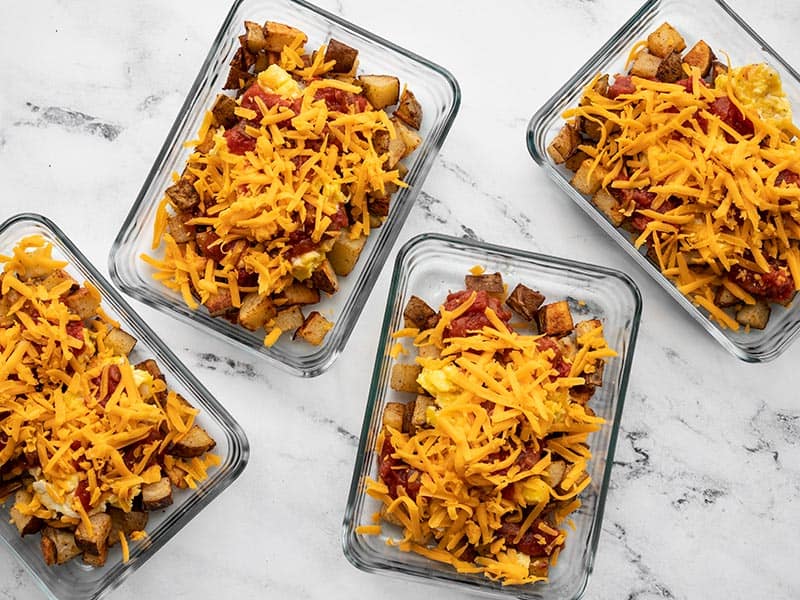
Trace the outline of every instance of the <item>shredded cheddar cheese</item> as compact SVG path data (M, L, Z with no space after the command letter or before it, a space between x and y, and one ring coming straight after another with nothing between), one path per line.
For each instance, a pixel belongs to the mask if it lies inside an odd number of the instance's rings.
M434 347L436 352L421 352L415 362L422 369L416 381L430 398L421 427L406 431L385 424L378 438L380 478L367 480L366 492L381 502L383 520L401 527L402 537L388 537L387 543L452 566L460 573L478 573L509 586L547 579L547 566L554 564L567 533L561 526L580 505L579 493L591 482L586 468L591 456L586 440L604 424L578 397L589 375L616 353L607 346L599 320L575 338L573 352L552 338L511 331L489 306L483 311L488 324L461 337L446 335L454 321L466 313L475 301L476 293L452 310L440 307L438 324L422 331L408 328L394 335L412 341L418 349ZM373 535L383 531L366 524L357 531Z
M578 145L589 157L591 172L618 201L618 211L632 227L636 248L646 246L649 255L679 290L724 327L739 329L739 323L724 310L717 296L723 287L747 306L762 301L786 303L794 290L800 289L800 187L796 184L800 168L799 130L791 121L791 111L777 72L763 64L732 68L708 85L697 68L684 64L685 79L674 84L631 76L632 91L625 89L613 98L597 89L598 76L585 90L581 105L564 112L565 119L583 119L599 125L599 140ZM643 49L641 43L632 50L630 63ZM764 290L756 296L741 287L750 284L750 289Z
M3 269L0 278L0 472L4 479L16 469L32 499L14 504L20 514L73 527L81 522L91 534L93 527L90 517L113 506L129 513L143 486L159 481L164 475L157 457L185 438L199 412L147 371L132 364L116 347L111 335L120 334L117 323L100 308L100 294L89 282L81 286L63 269L68 263L52 259L52 245L36 234L19 241L11 256L0 256ZM206 468L216 460L207 456L185 469L196 481L206 478ZM123 553L127 557L128 545L120 531Z

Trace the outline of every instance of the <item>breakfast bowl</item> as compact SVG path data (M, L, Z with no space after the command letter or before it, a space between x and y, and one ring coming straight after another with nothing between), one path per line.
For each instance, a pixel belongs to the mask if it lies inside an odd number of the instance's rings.
M41 282L35 293L39 299L47 297L45 289L58 279L58 290L65 289L63 302L82 310L77 299L91 297L100 299L100 306L92 309L98 318L81 316L89 327L98 327L96 336L104 329L103 323L110 327L105 337L91 338L102 342L89 342L81 321L69 320L68 335L84 340L84 347L75 351L81 355L88 347L96 359L114 344L126 347L103 368L103 375L92 381L107 382L107 394L101 400L102 410L85 397L72 392L73 383L69 380L63 384L63 391L46 392L56 405L54 419L61 422L60 431L77 424L85 415L78 410L70 398L80 398L89 411L86 415L112 414L116 411L127 411L118 404L122 396L113 393L111 381L113 368L123 378L113 385L117 388L125 387L127 398L131 398L131 389L125 381L128 365L138 365L132 371L134 379L132 386L145 386L153 391L155 378L148 379L147 374L140 369L149 369L165 382L167 389L163 389L165 410L185 410L196 416L191 427L203 432L205 447L193 453L198 468L197 477L191 481L180 471L175 473L182 480L162 479L161 483L172 489L157 504L147 505L148 498L135 498L136 489L143 489L148 480L136 484L127 511L112 504L121 500L125 487L116 487L114 494L101 501L115 507L117 516L124 518L124 514L143 516L128 534L122 535L124 527L120 526L120 543L96 541L97 555L80 557L71 540L65 540L63 532L68 532L65 521L54 522L59 514L67 515L67 506L77 509L77 505L69 499L73 494L85 506L92 506L92 520L96 514L94 502L82 496L80 484L62 500L58 508L52 507L56 501L49 483L42 489L37 487L38 479L33 484L37 499L57 512L50 516L42 532L49 532L63 544L53 549L33 528L21 537L19 513L13 513L21 500L15 495L26 490L29 474L15 475L14 460L5 460L0 467L3 477L4 497L0 506L3 516L0 520L0 538L9 551L18 558L48 597L60 599L99 598L117 586L153 556L191 520L200 516L204 508L230 485L241 474L249 458L249 445L243 430L227 411L174 355L164 343L132 309L119 294L56 225L44 217L33 214L19 214L0 225L0 253L8 266L10 260L18 260L19 252L46 250L57 265L66 265L57 269L54 276ZM28 392L19 389L25 377L14 370L14 376L5 377L1 411L3 424L3 448L11 448L8 441L15 436L13 417L21 411L33 415L36 411L28 413L20 398L39 403L43 401L40 391L51 383L42 380ZM92 468L81 461L90 460L87 447L99 453L104 451L81 432L74 434L55 433L55 428L45 428L53 436L68 435L66 450L73 453L71 459L74 469L84 469L99 472L102 467ZM9 315L31 310L10 308L6 301L18 285L7 289L3 295L4 327L4 340L8 340L17 326ZM128 468L135 469L137 457L132 444L120 443L120 451L125 450ZM47 481L41 474L57 464L55 453L45 468L30 469L30 476ZM164 447L162 451L171 457L181 443L186 446L185 438L172 438L177 442ZM153 414L154 404L141 406L141 412L128 412L128 419L138 419L140 414ZM39 321L21 316L19 323L27 323L26 328L35 327ZM14 477L18 477L23 487L14 492ZM143 467L152 458L152 454L141 458ZM91 425L93 431L102 432L107 430L97 429L99 421ZM56 362L53 358L48 373L56 370ZM90 489L99 483L88 483L84 490ZM56 438L50 437L48 444L56 444ZM179 465L179 459L174 459L173 467ZM122 432L112 434L117 436L128 435ZM4 364L5 369L13 368L8 364ZM112 330L117 338L112 341ZM109 437L108 444L116 443ZM62 534L55 533L58 526ZM134 436L143 434L141 429ZM137 425L143 421L131 421ZM128 357L123 361L122 354ZM28 456L24 454L27 465Z
M772 213L761 206L744 208L732 191L733 204L721 190L745 186L750 172L734 159L705 162L719 164L726 186L700 184L687 193L680 185L695 166L673 169L674 178L665 171L630 191L640 195L617 211L620 187L628 184L603 182L600 191L577 180L579 164L570 165L553 148L566 121L583 109L591 85L603 85L601 74L608 74L617 87L605 98L629 98L619 84L634 75L641 77L635 91L659 89L671 95L679 84L696 97L707 97L713 120L720 115L722 105L735 105L726 119L730 120L748 104L747 115L758 113L758 117L742 117L743 126L757 124L756 134L720 131L714 122L707 131L704 118L710 114L702 107L677 126L682 130L671 133L672 141L646 143L649 164L655 164L655 152L667 145L678 154L706 159L710 152L740 151L760 138L762 128L782 129L780 145L788 152L798 152L788 117L781 126L762 109L775 102L797 106L800 101L800 79L797 72L722 0L699 3L682 0L654 0L646 2L532 117L526 134L530 155L560 187L690 315L727 350L744 361L759 362L774 359L784 351L800 331L800 315L790 300L799 277L793 241L777 250L777 237L759 233L757 241L740 237L740 216L750 210L754 229L763 232L774 229ZM681 249L670 257L681 255L680 264L668 263L664 248L652 242L656 236L661 244L667 237ZM785 175L777 173L752 185L772 187L770 194L792 194L777 189ZM761 285L763 275L780 277L784 285L779 294ZM692 92L691 67L705 70L697 80L703 91ZM685 214L670 225L657 224L648 229L652 220L669 219L683 210ZM709 151L686 155L683 139ZM677 31L680 44L673 48L658 45ZM618 179L635 173L633 162L624 165L625 173L609 175ZM651 188L666 196L650 207ZM735 252L717 244L722 238L740 247ZM774 212L781 229L787 207ZM713 230L712 234L697 233L701 224ZM766 168L785 168L765 158ZM707 134L721 137L719 142L704 141ZM700 239L713 239L706 251ZM697 203L683 199L699 193ZM708 172L701 163L699 181ZM718 96L713 102L705 93L712 91ZM658 108L664 114L680 108ZM671 61L678 72L669 73ZM758 80L745 81L758 72ZM747 98L758 96L758 105ZM763 160L756 146L756 159ZM659 226L665 233L652 233ZM711 283L698 282L705 276Z
M343 551L352 564L365 571L416 579L498 597L578 599L582 596L594 564L628 379L632 362L641 309L640 291L626 275L606 268L438 234L424 234L411 239L398 253L393 273L343 526ZM515 282L530 286L554 305L568 306L576 322L602 324L602 331L609 348L613 349L603 369L602 384L590 399L593 414L605 423L586 438L592 455L585 470L591 481L580 494L580 507L572 513L564 545L545 579L510 585L486 577L467 562L460 569L431 558L438 545L433 540L411 552L403 547L404 530L396 519L387 521L381 517L388 509L379 497L384 468L388 415L403 402L415 397L415 382L430 388L431 373L424 377L425 370L398 386L398 374L413 367L407 364L409 348L399 348L398 334L406 335L414 319L408 300L419 305L421 299L434 305L448 297L439 315L465 285L465 276L474 277L476 273L490 274L488 278L497 279L500 273L507 287L500 292L504 297ZM426 408L420 426L423 430L440 418L439 407L432 413ZM545 348L548 326L540 318L541 336L527 336ZM399 491L396 502L408 502L408 494ZM506 304L526 312L507 297ZM498 316L506 309L494 303ZM539 308L539 314L549 313L545 305ZM419 395L412 406L421 406ZM434 493L425 500L433 502ZM501 450L494 457L504 456Z
M147 304L196 325L219 338L243 347L290 373L301 376L315 376L327 369L341 352L447 134L460 104L460 90L453 76L438 65L301 0L241 0L234 3L145 182L110 251L111 279L126 293ZM418 144L396 169L406 171L382 216L383 222L372 222L364 245L352 270L323 292L321 300L309 307L325 331L310 343L287 334L267 340L260 322L250 329L235 322L236 318L214 318L206 306L192 307L192 291L181 294L176 285L169 289L153 278L159 274L152 264L164 258L165 248L153 239L166 189L172 185L193 151L184 145L204 127L204 120L216 97L236 74L229 65L239 60L244 48L261 48L265 43L263 35L274 35L269 28L308 38L309 52L334 39L345 55L355 49L358 53L350 71L379 74L371 81L394 82L396 102L397 80L414 94L423 119L409 119L416 128L400 128L412 140L407 147ZM330 96L352 94L353 77L338 82ZM252 46L242 46L239 36L247 19L250 32L257 37ZM259 84L269 72L291 80L274 63L258 76ZM261 49L258 60L275 61L281 54ZM326 68L312 62L324 53L304 54L311 68ZM366 213L360 209L358 215L339 213L338 217L352 220ZM347 180L347 191L363 184ZM266 276L259 274L259 294L265 293L261 287ZM387 101L373 97L370 104L377 106ZM292 262L292 269L301 269L309 266ZM276 95L260 94L270 103ZM323 194L338 193L323 186ZM307 87L319 84L310 78ZM364 78L356 81L365 90ZM243 106L249 92L240 97ZM327 58L333 41L323 55ZM297 258L312 256L316 250ZM295 171L304 167L298 162ZM143 255L152 257L147 263Z

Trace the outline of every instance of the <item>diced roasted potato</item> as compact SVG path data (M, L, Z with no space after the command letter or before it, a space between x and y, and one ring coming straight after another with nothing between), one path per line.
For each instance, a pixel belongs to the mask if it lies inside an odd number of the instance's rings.
M719 286L716 291L715 296L715 304L720 307L725 308L734 306L742 302L738 297L737 297L724 286Z
M11 522L17 527L20 536L24 536L30 534L40 531L43 525L42 519L38 517L24 514L16 508L17 504L22 505L26 505L30 503L33 497L32 493L23 489L19 489L15 495L15 506L11 506L10 513Z
M159 481L152 483L143 485L141 494L142 502L142 506L145 510L150 511L161 509L173 504L172 486L168 477L162 477Z
M302 339L313 345L320 345L328 332L334 325L317 311L312 311L306 318L299 328L294 332L294 339Z
M366 236L361 236L351 240L348 230L343 230L339 235L334 244L327 257L335 273L341 276L346 276L352 271L356 264L366 242Z
M405 143L400 135L398 135L394 138L389 140L388 145L388 156L386 162L387 167L391 169L395 168L401 159L407 154Z
M578 170L585 160L589 158L588 154L581 150L578 150L564 162L564 166L569 170L574 172Z
M404 88L402 93L399 99L399 103L394 115L411 127L418 130L422 122L422 109L420 104L412 92L408 88Z
M406 410L406 406L404 403L396 402L388 402L385 407L382 414L382 425L385 427L389 427L399 431L403 431L404 421L404 417Z
M364 95L370 103L376 109L382 109L397 103L399 98L400 87L400 83L397 77L386 75L361 75L358 79L358 83L361 85Z
M235 124L238 119L234 112L237 105L234 99L224 94L219 94L212 108L212 113L217 123L227 129Z
M219 316L224 315L234 310L234 308L230 291L226 289L227 290L221 290L216 293L211 294L204 303L208 310L211 316Z
M727 73L728 69L727 65L717 60L713 60L711 68L713 78L715 78L722 74Z
M642 51L636 57L630 69L631 75L649 79L656 79L662 60L663 59L650 53Z
M319 290L331 295L337 292L339 288L338 278L330 261L326 258L315 270L312 274L311 279L313 286Z
M592 372L584 374L584 378L587 385L595 387L599 387L602 386L603 380L603 374L605 366L605 363L602 361L594 365L594 369Z
M434 344L425 344L418 347L417 350L418 356L421 358L430 358L434 359L440 357L440 352Z
M248 50L254 54L266 49L267 45L263 27L258 23L246 20L244 23L246 30L246 37L245 42Z
M482 290L491 295L501 299L505 296L505 287L500 272L494 272L496 273L476 275L469 274L465 276L465 289L477 291Z
M84 552L88 552L94 555L101 555L106 547L109 533L111 529L111 518L105 511L88 516L91 524L91 528L83 521L78 525L75 531L75 544Z
M402 158L411 154L421 144L422 140L420 135L405 125L398 119L392 119L392 122L395 128L396 133L403 142L405 149Z
M580 338L595 329L602 326L602 322L598 319L589 319L578 322L575 326L575 330L576 338Z
M301 305L314 304L320 302L320 297L319 290L307 286L299 282L293 282L282 291L276 298L283 300L282 305Z
M274 325L284 331L291 331L296 329L302 325L305 319L304 315L298 305L294 305L278 311L275 317Z
M331 38L327 46L324 59L327 62L332 60L336 61L331 72L340 73L348 73L352 71L358 55L358 50L333 38Z
M137 343L137 339L128 333L121 329L113 326L107 333L104 342L106 346L112 350L115 354L128 356Z
M78 285L74 278L62 269L56 269L49 274L42 282L42 286L48 291L68 280L71 284L71 289L76 289Z
M684 50L686 46L685 41L678 31L673 28L669 23L665 22L647 37L647 46L650 53L656 57L663 58L674 52L680 52Z
M601 96L607 96L609 87L609 74L605 74L598 78L593 86L592 90ZM590 103L591 101L587 96L581 97L580 105L585 105Z
M395 363L392 368L390 380L390 387L394 390L403 392L420 393L423 391L417 382L417 378L421 372L421 365L413 364Z
M420 298L413 294L409 299L404 310L403 314L406 326L415 327L419 329L424 329L428 328L430 319L436 315L436 311Z
M108 548L107 544L100 553L96 554L88 551L84 551L82 557L85 564L95 567L103 567L107 559Z
M550 463L545 472L545 482L551 487L555 489L562 480L566 472L566 463L562 460L555 460Z
M679 52L673 52L663 58L659 66L655 77L660 81L669 83L673 83L685 77L685 75L683 70L681 56Z
M540 332L547 335L560 336L570 332L574 327L572 316L567 300L563 300L542 306L539 310L537 315Z
M428 425L427 416L427 409L435 405L434 399L429 396L419 394L413 403L413 409L410 413L410 418L409 433L415 433L418 429L426 427Z
M191 215L182 213L177 213L167 218L167 231L176 243L185 243L195 238L195 229L193 225L187 225L186 223L191 217Z
M615 227L619 227L625 219L625 215L621 210L621 204L613 194L606 188L601 187L596 191L592 197L592 202L609 220Z
M576 127L570 123L566 123L552 141L547 148L547 152L556 164L564 163L576 150L581 141L580 135Z
M771 311L770 305L763 301L759 301L755 304L742 306L736 313L736 320L743 325L748 326L752 329L763 329L766 327Z
M545 300L545 296L538 292L522 284L518 284L507 298L506 303L509 307L525 319L529 321L535 319L539 308Z
M95 315L96 311L100 304L100 299L98 295L93 293L85 287L82 287L77 290L65 298L64 302L70 310L76 314L82 319L87 319Z
M132 510L127 512L115 507L109 507L107 512L111 519L111 529L108 536L108 545L112 546L119 542L119 532L121 531L126 537L135 531L143 531L145 528L149 519L149 514L145 511Z
M709 45L704 40L700 40L683 56L683 63L696 68L700 71L700 76L705 77L710 70L715 57Z
M188 458L200 456L214 448L216 444L215 440L200 426L194 424L184 436L175 442L169 452L170 454L184 458Z
M48 525L42 530L40 544L42 553L45 563L49 565L62 564L77 556L81 553L75 542L75 537L72 531L63 529L57 529Z
M302 31L293 27L279 23L267 21L264 25L264 32L265 44L264 49L270 52L275 52L280 53L284 47L290 45L298 39L302 40L301 45L305 45L308 38Z
M593 159L587 158L575 173L571 181L571 185L577 189L581 193L589 195L593 195L601 187L603 179L607 173L606 169L598 164L595 167Z
M580 132L589 139L596 142L601 139L604 128L603 123L600 118L593 118L583 117L578 120Z
M266 322L275 317L277 312L274 304L272 300L268 295L252 292L245 295L242 299L238 315L238 322L248 330L255 331L263 327Z
M192 183L187 179L181 178L174 184L166 189L165 192L173 206L179 211L189 211L196 207L200 201L200 197Z

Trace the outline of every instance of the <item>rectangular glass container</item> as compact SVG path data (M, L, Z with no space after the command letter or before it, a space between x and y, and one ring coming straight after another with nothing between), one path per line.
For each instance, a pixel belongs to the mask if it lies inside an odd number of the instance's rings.
M185 525L235 480L243 470L249 458L249 444L244 432L237 422L177 358L55 224L40 215L20 214L0 225L0 254L9 255L14 246L24 237L38 234L53 245L53 257L70 263L65 269L80 283L89 281L100 291L103 310L139 341L130 355L133 363L153 357L165 375L168 386L178 392L199 410L197 421L217 442L213 452L221 458L221 465L209 469L208 478L198 483L196 489L175 490L173 504L165 509L150 512L146 539L139 541L129 540L130 560L124 563L119 545L110 548L106 564L99 568L87 566L79 557L61 565L47 566L40 551L38 534L22 538L7 516L13 502L13 494L0 509L0 539L24 565L44 592L51 598L62 600L97 599L113 589L151 557Z
M764 330L736 331L722 327L680 292L641 251L635 248L627 232L617 228L586 198L569 184L572 173L562 165L556 165L545 149L564 124L562 113L567 109L577 105L585 87L597 73L624 73L626 59L634 43L644 38L666 20L683 35L689 45L700 39L705 40L723 61L728 55L733 66L764 62L777 70L793 107L800 111L800 75L754 31L722 0L699 2L688 0L649 0L535 113L530 122L527 133L527 145L532 157L563 190L618 244L727 350L740 359L750 362L759 362L774 359L784 351L800 331L800 313L795 306L786 309L775 304L767 326Z
M252 351L295 375L316 376L328 368L342 351L372 288L401 229L456 115L460 101L459 87L452 75L444 69L413 53L301 0L238 0L232 6L145 182L111 249L109 270L113 281L127 294L153 307L200 326L211 334ZM271 349L263 346L264 333L254 333L220 318L213 318L203 309L194 311L187 307L180 296L152 279L153 269L139 258L142 253L150 254L156 208L171 180L171 173L182 171L190 151L183 143L194 138L204 116L225 83L230 61L239 45L237 37L244 32L244 20L281 22L301 29L309 36L308 48L317 47L332 37L359 50L359 73L395 74L413 92L423 109L422 144L404 162L410 171L404 180L409 184L392 197L389 216L381 227L372 231L353 272L341 278L339 291L313 307L335 323L321 345L313 346L285 335Z
M641 312L641 298L637 287L626 275L613 270L478 242L435 234L425 234L413 238L399 251L394 268L343 527L343 545L346 556L354 565L363 570L426 580L499 597L575 600L582 596L594 563L623 405ZM602 385L591 399L590 407L607 421L601 430L592 434L589 441L593 457L587 468L593 481L580 495L583 505L573 516L575 530L569 532L556 566L551 569L549 582L505 587L478 574L460 574L448 566L386 544L387 531L400 538L400 530L384 523L382 536L356 534L356 527L373 524L372 515L380 509L380 503L364 493L365 478L378 479L376 445L384 406L400 396L390 388L392 333L403 327L403 312L410 295L416 295L435 307L449 292L464 289L464 277L474 265L481 265L488 272L500 272L508 285L521 283L538 290L550 301L567 299L575 318L600 318L607 342L618 354L605 365Z

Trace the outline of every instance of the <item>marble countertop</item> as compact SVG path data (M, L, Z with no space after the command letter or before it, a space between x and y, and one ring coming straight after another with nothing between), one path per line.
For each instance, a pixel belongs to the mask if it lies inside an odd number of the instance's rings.
M441 231L610 266L629 273L643 291L644 312L595 567L586 599L800 598L800 572L795 565L800 514L800 408L796 394L800 343L771 364L747 365L730 356L549 180L528 156L523 135L529 118L559 85L624 22L640 2L601 0L511 0L491 5L454 1L323 0L321 5L452 70L463 90L461 111L395 247L423 231ZM215 344L211 353L203 333L138 303L131 303L246 428L251 444L250 462L242 477L110 596L118 600L146 598L414 598L436 593L441 600L461 598L465 594L357 571L342 555L340 530L388 285L388 268L378 281L342 358L323 376L300 381L233 347ZM103 271L109 248L142 183L228 9L228 3L195 0L122 2L32 0L5 5L0 23L0 182L0 221L20 211L37 211L51 217ZM776 0L730 2L793 65L800 68L800 48L795 39L800 22L800 4ZM33 580L5 548L0 548L0 598L23 600L43 597ZM85 214L102 214L101 226L87 223ZM508 59L496 63L498 43Z

